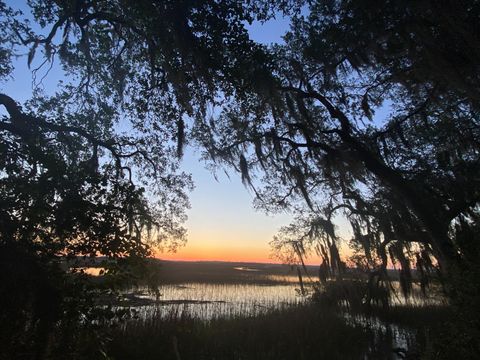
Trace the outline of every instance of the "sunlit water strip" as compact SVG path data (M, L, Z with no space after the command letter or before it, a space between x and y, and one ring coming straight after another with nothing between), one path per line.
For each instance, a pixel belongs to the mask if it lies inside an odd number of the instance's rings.
M295 284L279 285L232 284L185 283L176 285L166 285L159 288L160 296L156 300L156 296L145 289L139 289L134 294L139 298L159 301L151 305L136 307L138 316L146 318L153 315L162 317L179 316L185 315L206 320L217 318L255 316L270 310L283 308L304 302L307 297L301 295Z
M173 284L161 286L157 294L150 292L145 287L130 291L128 295L145 302L143 305L141 301L134 308L138 316L142 318L147 318L151 316L169 317L173 316L177 317L187 315L191 317L207 320L221 318L255 316L271 310L284 308L302 303L307 300L312 289L313 283L303 285L305 292L301 293L298 283L288 282L273 284L230 284L192 283ZM410 305L418 306L433 305L441 305L445 299L437 297L426 298L421 295L419 289L414 289L412 296L406 299L397 292L390 300L391 305L397 306Z

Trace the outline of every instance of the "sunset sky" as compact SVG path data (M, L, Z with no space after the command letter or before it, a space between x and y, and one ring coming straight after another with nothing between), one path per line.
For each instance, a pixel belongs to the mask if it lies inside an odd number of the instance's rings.
M217 173L218 182L199 159L199 155L190 149L184 156L184 170L192 173L195 184L195 188L190 197L191 208L188 212L189 219L186 224L188 231L188 242L186 246L181 248L175 253L162 253L157 256L161 258L171 260L239 261L246 262L275 262L270 256L269 243L280 227L290 223L291 217L287 214L280 214L273 216L268 216L261 211L257 211L252 207L253 193L242 184L239 174L231 173L230 178L221 172ZM341 224L341 219L337 233L344 238L350 237L349 229ZM315 265L321 260L316 256L308 259L307 263Z
M270 262L268 243L279 228L289 223L290 219L288 215L267 216L261 212L254 210L252 206L253 195L243 185L238 174L231 174L230 179L223 173L217 173L218 183L211 174L198 159L198 155L189 150L184 157L184 169L192 173L195 184L195 189L190 197L192 208L188 213L189 218L186 224L189 233L187 246L181 249L175 254L164 253L159 256L168 259L191 260L216 260L262 262Z
M289 215L283 214L272 216L268 216L261 212L254 210L252 204L253 196L251 192L245 188L241 182L239 174L231 173L230 179L220 171L217 175L218 183L199 160L199 154L191 150L185 153L184 164L184 169L192 173L196 188L191 195L191 201L192 209L188 212L189 216L186 226L188 230L188 244L173 254L167 253L159 254L160 258L175 260L210 260L260 262L274 262L269 256L270 252L268 244L280 227L289 223L291 219ZM281 36L288 27L288 20L280 17L263 24L255 23L248 28L251 36L254 40L267 44L282 41ZM311 262L318 264L319 260L311 258Z
M254 210L252 204L253 196L241 182L239 174L231 174L229 179L222 171L217 174L218 182L199 160L199 153L190 149L186 152L183 162L185 171L192 173L195 184L195 188L190 198L192 208L189 212L189 218L186 225L189 234L187 245L173 254L169 253L159 254L162 258L174 260L211 260L257 262L273 262L269 257L270 252L268 243L280 227L289 223L290 219L288 215L269 216ZM288 27L288 20L280 18L262 25L257 23L248 28L252 39L266 44L281 41L281 36Z

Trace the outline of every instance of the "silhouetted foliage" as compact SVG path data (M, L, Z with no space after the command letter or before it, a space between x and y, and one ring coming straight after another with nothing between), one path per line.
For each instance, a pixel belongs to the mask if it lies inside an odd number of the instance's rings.
M268 89L246 99L231 99L213 126L203 125L211 131L200 130L200 141L208 148L208 155L219 162L238 169L257 194L257 206L268 211L293 211L303 218L282 231L272 245L278 249L293 245L293 251L302 257L307 247L313 250L318 246L325 265L332 259L321 250L327 230L340 212L350 221L353 234L351 245L357 251L354 260L369 273L370 294L386 284L388 263L399 267L402 291L407 297L411 290L413 267L418 269L421 286L426 292L429 280L440 272L454 290L446 286L447 292L454 302L462 287L455 274L464 272L471 255L478 253L478 239L466 246L460 231L477 226L479 210L479 143L478 60L479 38L476 29L480 12L475 2L468 1L457 4L428 2L388 2L383 6L367 1L330 1L309 4L308 11L293 17L291 29L284 37L284 43L267 48L273 63L273 78L263 85ZM314 228L319 218L325 226L318 236L305 236L302 223L311 221ZM479 315L472 305L469 310L477 327Z
M114 2L83 3L34 1L29 3L33 11L34 19L45 31L40 31L2 4L2 66L2 77L11 70L10 53L28 50L26 61L34 74L34 98L21 106L7 93L0 95L0 102L6 110L0 122L1 140L0 184L1 190L0 244L2 255L2 294L6 294L1 321L6 325L15 320L18 327L2 331L2 342L12 346L2 348L2 356L10 359L17 350L29 357L43 358L53 355L56 350L52 344L63 344L57 334L75 336L75 329L62 329L68 325L88 324L97 317L87 315L98 310L89 299L96 291L80 276L65 274L66 261L81 256L104 256L116 260L117 267L148 256L151 250L149 240L161 245L175 246L184 241L185 231L180 225L185 218L183 211L188 205L186 194L191 187L190 177L178 171L178 157L181 153L185 135L183 115L205 107L206 99L213 100L212 88L217 78L213 66L222 59L224 32L232 33L231 48L236 51L237 37L248 39L244 30L235 24L244 19L228 21L228 14L235 15L241 8L206 2L195 8L179 3L161 5L147 2L118 3ZM56 88L42 94L38 74L58 60L68 77ZM75 357L76 348L65 345L65 354ZM195 29L186 32L190 18L195 22ZM108 269L108 275L125 274L117 269ZM211 5L219 8L210 17Z
M181 226L188 203L186 194L192 186L189 176L180 172L178 166L190 129L191 119L205 118L211 106L221 104L223 94L246 94L256 88L257 64L262 68L269 60L262 47L250 41L244 26L246 22L271 18L277 8L286 11L297 7L294 1L281 1L273 9L268 2L206 1L136 2L29 1L24 14L1 3L0 58L3 80L13 71L12 55L21 54L32 73L33 98L21 105L9 92L8 86L2 89L0 103L5 109L0 122L1 142L0 182L1 192L0 238L4 263L5 289L10 289L6 304L13 305L12 316L20 321L16 332L1 332L12 346L3 350L7 359L20 347L26 357L48 357L56 352L50 347L63 323L92 323L94 316L85 320L86 312L98 310L91 302L83 307L70 302L66 293L73 290L81 300L93 296L96 289L85 291L83 277L66 275L70 263L63 261L81 256L105 256L116 261L108 264L107 275L122 275L130 272L117 269L125 264L136 263L150 254L152 244L174 247L185 241L185 231ZM52 316L43 317L28 304L42 302L51 295L58 297L59 304L51 308ZM66 76L53 88L43 89L51 71ZM38 268L38 286L23 275ZM12 262L15 253L20 257L18 273ZM72 357L79 356L73 347L64 351ZM34 335L40 333L43 339L36 339ZM15 297L24 300L10 303ZM64 307L73 308L70 314ZM21 329L32 328L23 334Z
M431 44L424 39L425 24L420 21L426 12L416 12L416 3L380 8L368 2L334 1L310 5L308 16L294 16L291 31L284 36L285 44L271 46L269 52L275 65L268 92L259 92L255 98L232 100L211 129L212 136L204 141L212 156L234 166L239 162L243 179L252 179L255 173L261 174L258 206L271 210L290 208L331 219L338 210L344 210L351 223L356 242L361 245L368 260L372 251L376 251L384 267L388 257L407 269L409 260L404 254L414 246L425 260L433 255L445 271L468 255L456 239L455 224L472 222L478 209L478 106L473 90L467 97L464 86L446 87L445 73L431 70L429 78L422 69L440 58L427 55ZM450 37L462 38L464 42L477 41L475 32L462 32L457 27L464 28L461 18L475 17L476 6L464 7L447 30L444 17L430 17L429 26L436 35L430 42L447 51L441 32L449 30ZM478 62L472 61L461 71L468 71L470 79L478 75L475 67ZM455 58L461 56L470 57L475 55L459 45ZM448 14L449 6L432 6L431 12ZM405 28L402 22L410 21L417 26ZM306 206L299 204L294 198L304 198ZM409 43L410 36L418 45L414 46ZM419 80L419 72L426 76Z

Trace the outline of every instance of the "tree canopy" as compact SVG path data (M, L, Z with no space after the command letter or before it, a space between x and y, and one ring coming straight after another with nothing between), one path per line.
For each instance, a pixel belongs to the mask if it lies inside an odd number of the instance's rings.
M1 124L5 153L3 165L5 194L10 194L10 200L6 200L4 241L10 241L16 236L22 220L39 229L30 229L23 237L33 239L38 235L65 238L77 242L88 232L84 250L77 243L74 252L88 254L110 252L110 246L97 240L119 230L116 236L126 237L125 246L146 235L156 224L162 238L170 233L178 240L183 238L184 231L177 226L183 219L182 211L188 204L185 192L191 187L189 177L178 172L178 164L192 120L205 118L210 107L221 103L223 96L235 93L244 95L255 87L256 69L250 65L257 63L262 70L269 61L262 47L249 39L245 24L256 19L266 19L273 16L275 9L289 9L295 6L289 2L280 2L275 8L266 3L201 1L197 2L181 1L157 3L148 1L128 2L104 1L95 2L29 1L31 15L8 7L2 1L2 75L5 80L12 70L12 57L26 52L24 59L33 74L34 98L21 106L5 89L0 101L6 111ZM55 89L42 90L42 83L52 70L65 76ZM22 182L38 188L29 194L25 193ZM55 251L64 251L66 243L59 243ZM18 198L25 195L27 199L15 208ZM99 221L91 227L86 218ZM35 201L39 208L25 205ZM46 244L46 239L40 239L39 243Z
M0 122L0 232L2 292L10 295L2 301L2 324L17 323L15 330L2 327L1 336L10 346L3 351L8 357L20 348L42 359L48 349L48 335L57 328L95 312L95 307L79 307L78 302L91 304L90 291L62 273L60 267L66 259L81 256L105 256L112 259L144 258L151 254L151 243L174 247L185 241L185 230L182 226L188 204L187 192L192 188L191 177L178 169L190 119L205 116L209 103L215 103L220 93L227 93L250 84L234 80L246 71L255 72L255 68L246 67L245 54L261 58L260 47L249 40L243 22L253 20L254 8L259 18L271 16L273 10L256 4L208 1L193 2L53 1L29 1L26 13L0 2L2 28L0 54L2 85L0 100L3 109ZM19 56L31 69L33 76L33 98L22 105L9 91L8 80ZM54 73L63 77L55 88L42 89L44 79ZM75 335L72 329L59 332ZM39 279L29 278L33 270ZM34 338L37 348L30 347Z
M471 245L477 241L472 238L466 244L459 240L458 233L476 226L478 219L479 140L477 88L475 79L478 75L478 35L466 28L469 20L479 18L476 5L451 8L448 4L435 6L428 2L393 3L383 7L367 1L330 1L310 4L308 15L293 16L291 29L284 37L285 44L271 46L268 50L274 65L267 92L258 93L255 98L231 100L213 126L207 127L212 132L201 139L212 157L237 168L246 182L257 188L259 207L274 211L289 208L304 214L313 214L312 230L325 223L323 234L329 235L334 214L343 210L350 221L354 236L353 245L358 244L372 274L385 273L388 260L399 265L405 277L410 276L412 254L416 254L418 268L437 261L445 272L459 262L469 262L478 255Z
M75 238L76 252L93 253L112 250L109 244L92 239L125 237L125 246L140 249L130 241L165 219L164 227L180 238L183 230L174 226L187 202L182 190L189 180L175 171L185 141L196 141L206 149L206 156L232 166L241 173L244 183L258 187L258 206L270 210L288 209L315 214L329 229L336 212L344 211L367 260L375 250L381 262L369 265L386 267L388 247L391 261L402 261L403 253L414 245L420 259L433 255L443 268L468 255L455 238L455 232L474 223L478 201L478 96L477 92L478 36L466 26L479 16L477 6L469 2L454 8L447 3L436 7L429 2L409 2L380 7L369 1L289 2L148 2L34 2L29 3L35 20L43 30L39 32L19 14L2 4L5 17L2 36L12 45L1 50L6 70L10 69L9 58L14 50L27 47L29 67L41 56L39 69L58 60L71 80L51 96L38 96L24 112L7 93L1 100L11 117L2 123L2 130L18 142L12 156L31 151L28 167L19 157L9 171L18 178L9 184L16 187L37 177L35 164L54 164L57 180L63 166L67 178L74 174L71 184L37 185L39 196L53 199L48 209L58 208L58 216L37 219L44 236ZM291 29L284 35L284 43L267 47L250 40L244 24L269 19L281 13L291 16ZM31 219L8 206L4 236L9 239L20 226L17 219ZM72 189L83 188L82 202L68 197ZM77 225L92 217L99 219L97 228ZM150 200L155 193L164 197L155 209ZM24 131L21 123L32 122L39 129ZM13 200L22 191L20 187L10 191ZM38 148L19 149L30 141ZM47 157L51 150L52 159L38 159L37 152ZM47 234L57 228L62 235ZM88 233L82 246L77 241ZM183 201L172 201L173 194Z

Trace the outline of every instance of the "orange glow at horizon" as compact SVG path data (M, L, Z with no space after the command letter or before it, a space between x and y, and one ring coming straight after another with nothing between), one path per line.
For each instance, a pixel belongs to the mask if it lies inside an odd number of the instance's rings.
M156 251L155 257L163 260L178 261L212 261L256 263L280 263L278 259L275 259L270 256L270 250L268 244L261 245L243 244L226 244L222 246L213 242L192 241L187 243L185 247L181 247L175 253L169 252L164 252ZM308 265L318 265L322 262L318 256L311 256L304 262ZM351 251L342 247L341 254L345 255ZM343 260L346 256L341 256Z
M192 261L214 261L237 262L247 262L270 263L279 262L269 257L269 252L268 245L264 246L243 246L239 245L229 246L220 246L217 244L197 242L191 241L184 247L178 249L176 253L166 252L156 252L155 257L165 260Z

